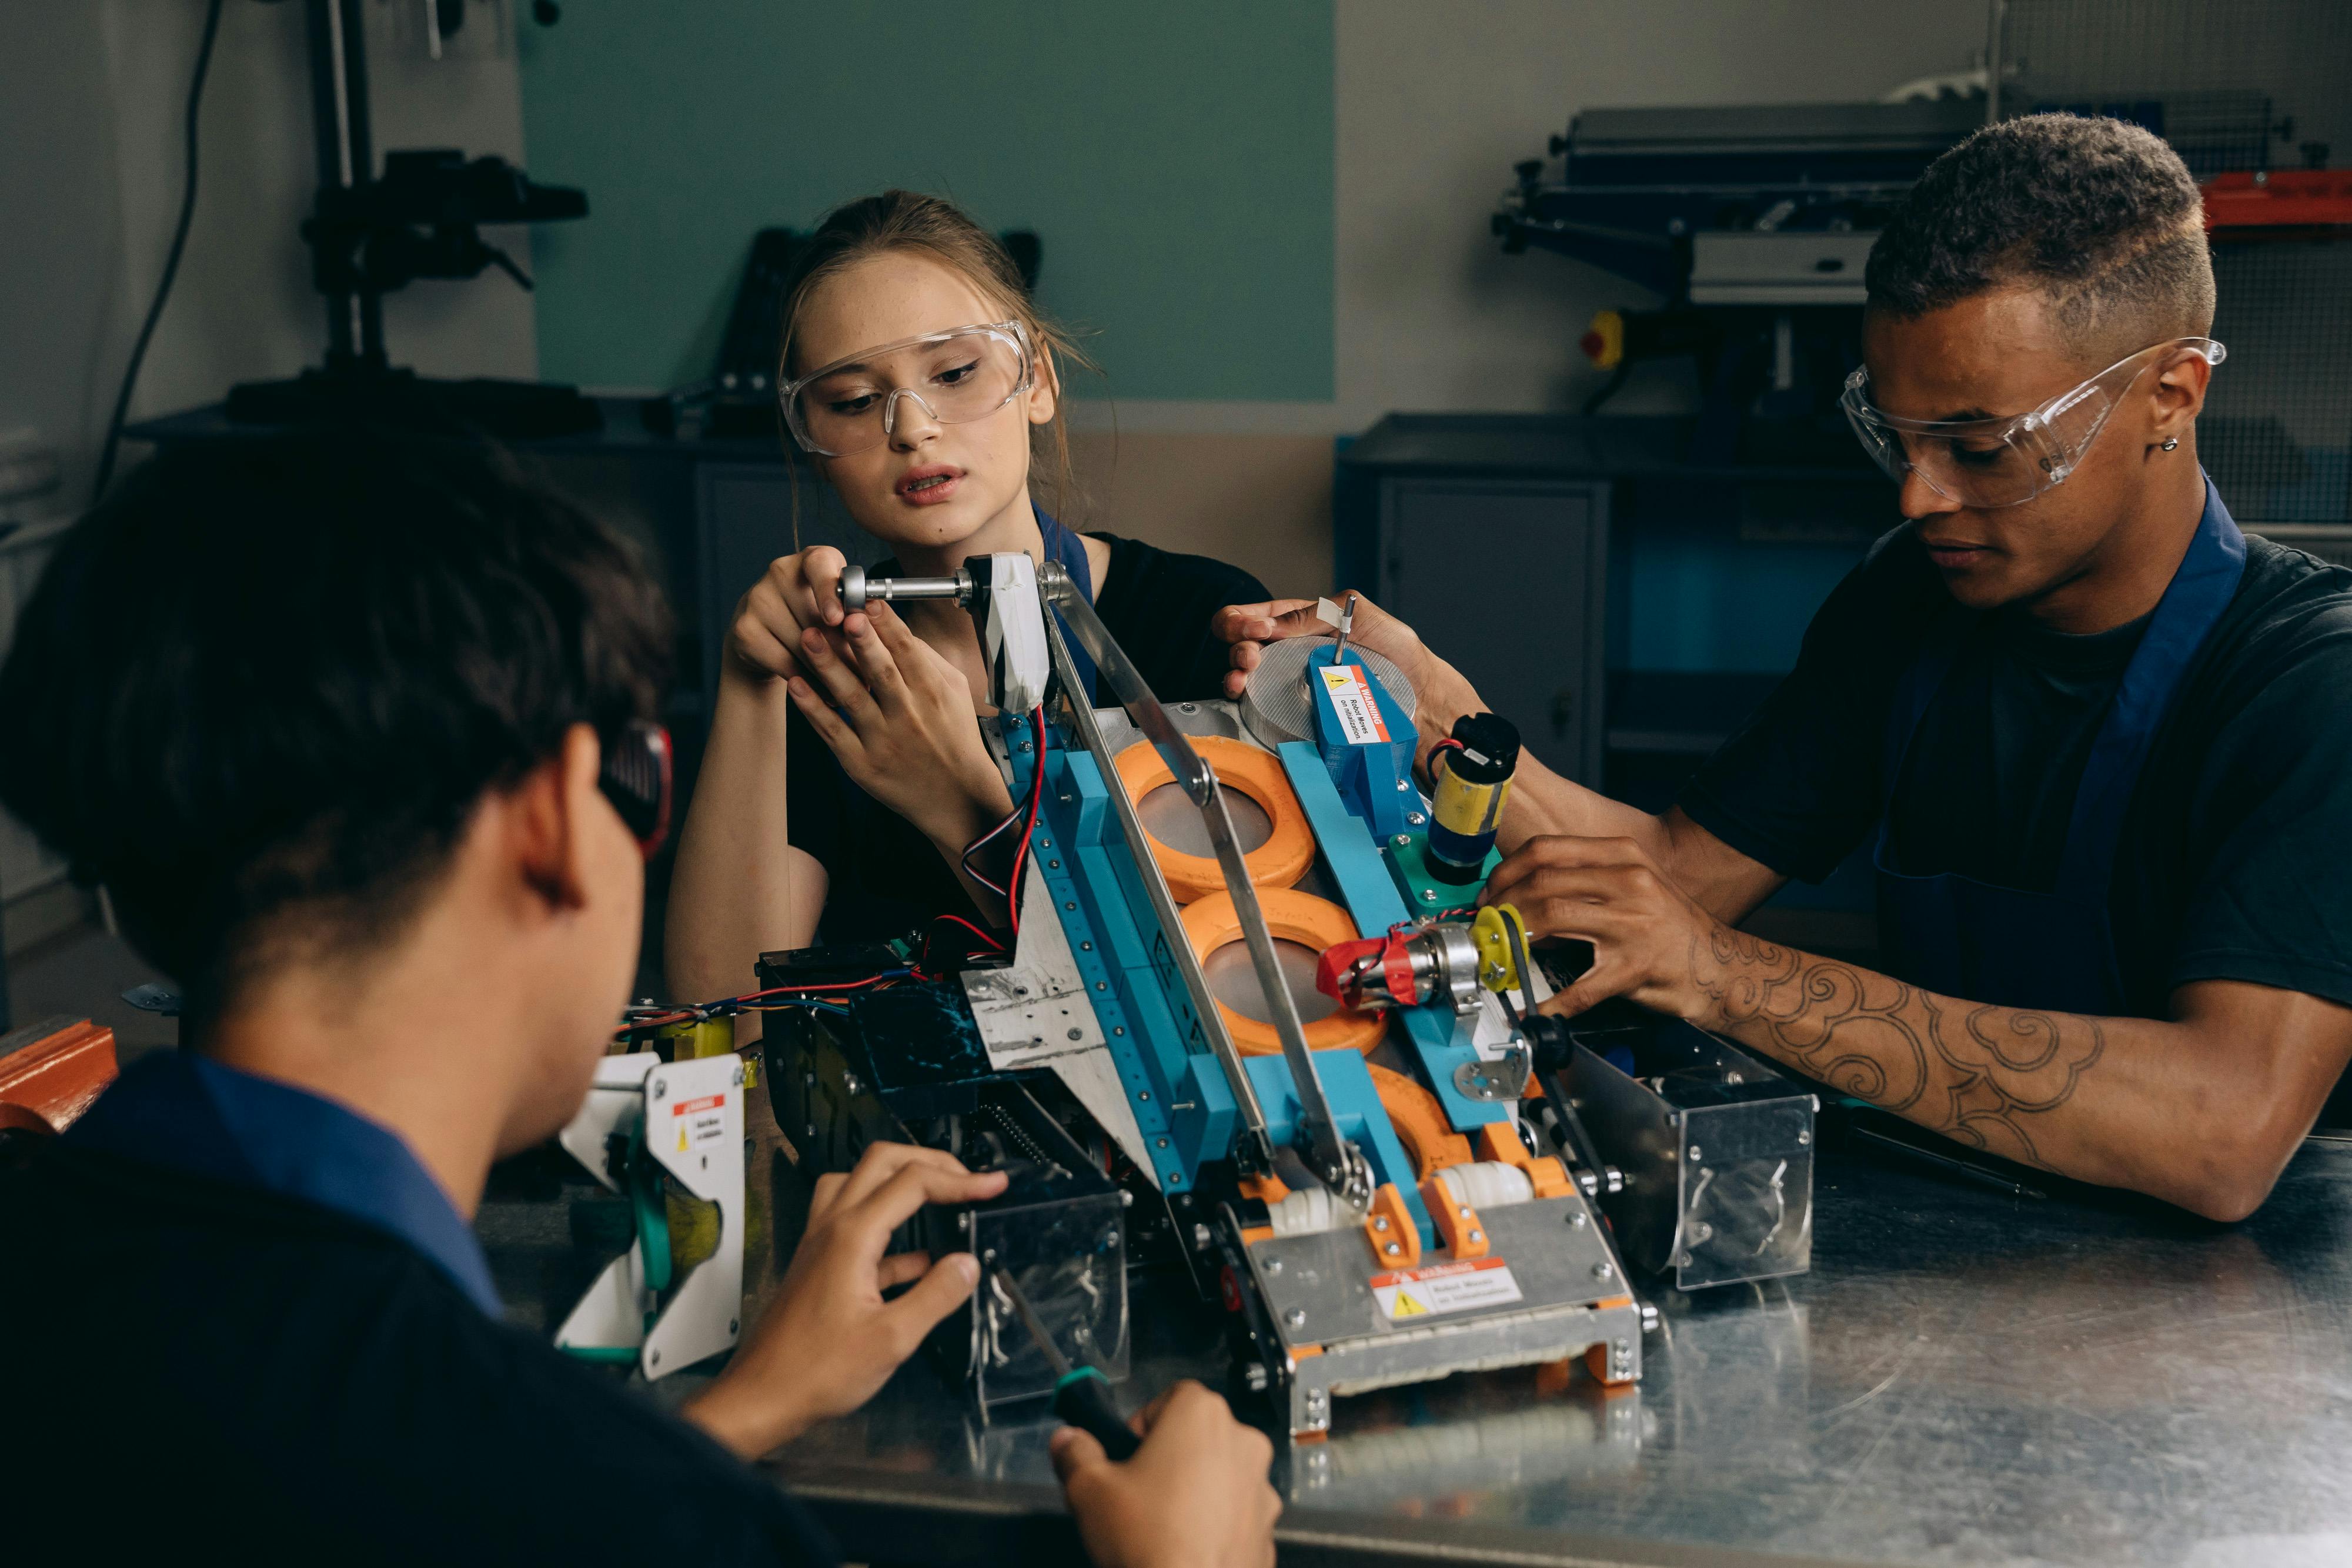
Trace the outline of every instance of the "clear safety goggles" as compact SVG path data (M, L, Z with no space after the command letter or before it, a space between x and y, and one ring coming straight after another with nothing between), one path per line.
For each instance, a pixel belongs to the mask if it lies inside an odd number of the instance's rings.
M1997 508L2021 504L2064 481L2074 471L2116 408L2142 374L2183 354L2195 354L2218 367L2227 355L2223 344L2208 338L2188 337L2154 344L2135 352L2072 389L2024 413L1972 420L1925 421L1888 414L1870 402L1866 368L1857 368L1847 379L1840 402L1856 434L1878 465L1899 484L1915 472L1941 497L1969 507Z
M894 434L902 398L917 402L940 424L971 423L997 412L1033 385L1034 356L1025 329L1016 321L965 327L878 346L845 357L778 388L788 427L802 448L819 455L844 456L877 446Z

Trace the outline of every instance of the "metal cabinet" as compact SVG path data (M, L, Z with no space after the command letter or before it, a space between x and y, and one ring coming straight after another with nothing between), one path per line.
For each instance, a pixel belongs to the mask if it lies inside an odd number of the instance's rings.
M1599 789L1604 760L1605 620L1609 488L1606 483L1433 476L1382 477L1379 482L1377 601L1415 628L1426 644L1463 672L1492 709L1518 726L1527 748L1554 770Z

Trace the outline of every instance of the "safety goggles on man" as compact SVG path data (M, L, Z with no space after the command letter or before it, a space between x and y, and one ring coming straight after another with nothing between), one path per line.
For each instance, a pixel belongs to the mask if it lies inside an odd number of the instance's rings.
M2028 413L1981 419L1931 421L1894 416L1874 407L1869 399L1867 368L1857 368L1846 381L1840 403L1867 452L1898 485L1914 472L1944 498L1978 509L2021 505L2068 478L2127 391L2153 367L2173 363L2178 355L2194 353L2218 367L2227 354L2223 344L2206 337L2186 337L2147 346Z
M1032 386L1034 359L1027 332L1018 321L966 327L890 343L847 356L779 388L788 426L802 448L819 455L844 456L877 446L894 434L903 398L919 403L936 423L971 423L997 412Z
M604 749L598 785L637 841L642 854L648 860L660 850L668 831L673 802L672 742L665 727L648 720L631 721Z

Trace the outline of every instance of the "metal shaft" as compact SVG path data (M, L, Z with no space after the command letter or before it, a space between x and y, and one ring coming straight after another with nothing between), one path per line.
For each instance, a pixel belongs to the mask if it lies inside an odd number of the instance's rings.
M861 565L845 565L838 584L845 611L856 612L875 601L899 601L924 600L949 600L969 604L975 588L969 573L960 570L954 576L940 578L869 578Z
M1169 765L1175 779L1202 813L1290 1073L1299 1107L1299 1150L1317 1177L1359 1212L1370 1207L1370 1175L1360 1153L1341 1135L1326 1098L1296 1005L1247 870L1222 789L1213 769L1168 716L1143 678L1058 564L1047 563L1039 572L1040 591L1067 622L1138 727ZM1264 1119L1246 1071L1224 1030L1201 977L1194 1001L1213 1042L1223 1037L1224 1050L1218 1053L1259 1139L1266 1139ZM1119 808L1123 829L1134 819L1111 758L1099 755L1100 739L1082 700L1074 703ZM1162 915L1190 987L1200 967L1178 924ZM1134 824L1129 845L1146 865L1151 864L1139 821ZM1084 691L1066 670L1066 687ZM1066 662L1057 633L1052 643ZM1048 631L1054 632L1055 617L1047 615Z
M1188 939L1183 935L1180 915L1151 855L1149 841L1084 693L1056 616L1045 616L1049 656L1066 691L1078 695L1069 706L1082 745L1094 759L1160 927L1162 945L1183 982L1204 1036L1234 1093L1241 1120L1244 1163L1265 1172L1273 1169L1273 1147L1263 1109ZM1150 707L1167 723L1155 702ZM1110 674L1097 654L1098 669Z

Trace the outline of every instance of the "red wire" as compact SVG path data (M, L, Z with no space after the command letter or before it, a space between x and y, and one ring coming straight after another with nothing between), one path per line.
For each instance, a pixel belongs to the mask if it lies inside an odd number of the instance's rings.
M998 951L1003 950L1003 944L989 933L971 922L954 915L942 915L935 917L935 921L951 924L961 926L984 942L992 948Z
M1007 883L1009 924L1016 940L1019 933L1021 895L1024 883L1024 872L1042 803L1043 777L1045 757L1045 726L1042 705L1030 712L1034 739L1032 792L1022 839L1016 848Z

